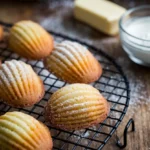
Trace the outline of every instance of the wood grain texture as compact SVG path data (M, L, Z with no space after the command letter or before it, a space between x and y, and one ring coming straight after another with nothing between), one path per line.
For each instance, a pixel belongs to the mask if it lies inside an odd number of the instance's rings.
M116 135L122 138L124 127L129 119L129 118L133 117L135 121L136 128L136 132L128 134L128 145L125 150L150 150L150 144L149 140L150 134L150 108L149 110L150 104L150 72L150 68L143 67L135 64L131 62L121 47L120 41L119 40L119 36L113 37L109 37L77 21L73 17L73 3L65 2L56 0L56 2L49 1L49 2L44 1L43 3L35 2L19 2L15 1L11 2L4 2L0 1L0 20L7 22L14 22L25 19L30 19L38 22L46 28L49 29L54 30L58 32L66 34L75 38L78 38L95 46L102 49L117 60L117 61L122 67L128 77L131 84L131 90L132 92L131 99L134 103L130 106L126 115L123 121L119 127L117 131L113 136L109 142L104 148L104 150L120 150L116 146L115 141L116 143ZM149 4L150 1L142 0L137 1L131 0L132 1L127 0L121 1L123 0L114 0L115 2L120 4L128 8L139 5L144 4ZM140 88L133 97L135 86L137 89L139 84ZM136 99L139 102L134 105L134 104Z

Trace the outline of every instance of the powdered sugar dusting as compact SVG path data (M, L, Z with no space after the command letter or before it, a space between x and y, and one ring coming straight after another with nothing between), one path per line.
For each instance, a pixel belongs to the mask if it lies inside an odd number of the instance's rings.
M70 60L75 61L73 62L77 62L83 59L82 55L83 56L85 56L87 51L83 46L75 42L65 41L61 42L61 43L56 45L55 48L55 49L54 53L57 49L57 53L58 52L63 55Z
M10 82L10 86L12 82L13 87L15 85L16 81L12 74L12 73L6 64L2 64L2 70L4 74L4 76L7 78L3 78L4 80L2 81L6 82Z
M41 18L39 13L39 15L36 19L43 27L49 30L55 31L55 32L64 34L77 39L80 37L81 42L82 41L85 41L89 43L90 44L94 44L92 43L98 42L99 43L98 39L94 39L94 41L93 42L92 36L93 38L93 33L97 35L98 37L99 33L97 31L93 30L92 31L90 26L86 26L74 18L73 11L74 5L74 1L70 0L67 1L62 1L64 2L58 1L60 2L49 3L50 14L53 14L51 15L47 15L46 19L45 17L44 19L42 15ZM63 9L64 8L66 9ZM93 32L94 31L96 32Z
M143 90L145 89L145 84L143 79L142 76L138 75L138 72L137 74L133 71L128 69L127 67L128 65L126 61L126 64L123 66L127 68L123 69L127 71L124 72L127 74L130 86L130 91L131 89L130 95L131 99L130 100L130 105L135 105L136 107L139 103L139 105L144 104L150 103L150 98L147 91ZM121 63L125 62L125 59L121 58L117 60L119 61L119 63L123 64Z
M137 80L133 79L135 80L130 79L131 96L131 99L130 104L133 105L140 104L144 103L142 104L149 103L150 101L150 97L148 95L147 91L143 91L143 90L145 86L141 80L139 79L135 79Z
M72 53L70 51L63 47L56 47L54 52L52 53L58 56L57 57L62 59L64 61L68 61L66 62L70 65L72 65L71 62L74 61L72 62L77 62L77 60L74 56L73 54L72 56Z
M18 71L19 75L22 80L22 82L25 81L27 81L27 74L30 74L29 70L28 72L25 72L25 67L26 67L25 63L21 61L17 61L13 60L12 62L13 62L16 67L16 68Z
M55 1L51 3L49 3L49 8L52 9L56 9L59 5L61 7L65 6L66 8L66 6L71 7L73 7L73 3L69 0L68 1L66 0L64 1L60 2L62 1Z

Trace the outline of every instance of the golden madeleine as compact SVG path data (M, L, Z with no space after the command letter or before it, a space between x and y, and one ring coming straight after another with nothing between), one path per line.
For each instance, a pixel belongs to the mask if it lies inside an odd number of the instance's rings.
M78 43L74 42L66 41L64 41L59 44L54 45L54 49L50 55L44 59L44 63L46 68L55 75L59 78L69 83L90 83L95 81L101 76L102 72L102 68L98 61L96 60L89 50L88 50L83 46Z
M53 39L51 35L47 33L47 31L38 24L34 22L30 21L21 21L17 23L11 28L8 42L9 44L9 48L20 55L21 56L30 59L38 60L43 58L49 55L51 52L53 48Z
M17 107L22 107L31 106L39 101L43 98L44 94L44 86L41 79L39 77L33 70L30 65L27 64L21 61L13 60L9 61L5 61L5 63L0 66L0 96L3 100L6 103L12 106Z
M4 40L3 39L4 33L3 28L4 27L0 26L0 41Z
M109 111L109 105L105 98L100 94L98 90L93 87L89 85L83 84L73 84L64 87L55 92L51 97L46 105L44 114L47 121L53 126L63 129L69 130L73 130L85 128L89 127L95 124L101 123L102 122L107 118Z
M0 149L3 150L52 150L52 146L53 146L51 135L47 127L43 124L34 118L26 114L19 112L7 112L7 113L1 116L0 117Z

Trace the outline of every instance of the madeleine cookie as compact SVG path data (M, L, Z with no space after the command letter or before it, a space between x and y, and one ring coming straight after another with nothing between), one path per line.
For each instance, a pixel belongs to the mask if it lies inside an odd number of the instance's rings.
M4 33L3 28L4 27L0 26L0 41L4 40L3 39Z
M10 31L9 39L8 44L9 42L9 48L13 50L13 51L17 53L21 56L29 59L33 59L38 60L43 58L49 55L51 52L53 48L53 40L52 36L47 33L46 30L36 23L31 21L20 21L13 26Z
M43 98L44 94L44 86L41 79L38 76L33 70L30 65L23 63L25 62L14 60L10 60L12 61L5 61L5 63L0 66L0 96L3 100L6 103L12 106L17 107L22 107L31 106L39 101Z
M73 130L85 128L89 127L95 124L101 123L102 122L107 118L109 111L109 105L105 98L100 94L98 90L89 85L83 84L73 84L64 87L60 89L53 94L49 100L44 113L46 120L53 126L63 129L69 130Z
M102 72L102 68L98 61L97 61L91 53L90 51L89 51L83 46L78 43L74 42L66 41L64 41L59 44L56 44L53 51L52 52L44 61L45 67L51 72L59 78L69 83L90 83L95 81L101 76Z
M19 112L7 112L7 113L1 116L0 117L0 149L3 150L52 150L52 146L53 146L51 135L47 127L43 124L34 118L26 114Z

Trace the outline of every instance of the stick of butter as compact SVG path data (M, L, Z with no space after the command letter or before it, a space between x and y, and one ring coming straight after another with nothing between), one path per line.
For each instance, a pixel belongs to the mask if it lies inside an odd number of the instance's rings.
M123 13L126 11L125 8L122 7L116 4L106 0L76 0L75 3L74 15L77 19L86 23L107 34L111 35L115 35L118 33L119 29L119 27L118 22Z

